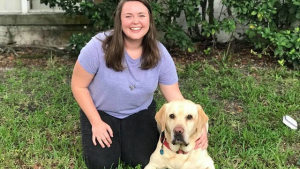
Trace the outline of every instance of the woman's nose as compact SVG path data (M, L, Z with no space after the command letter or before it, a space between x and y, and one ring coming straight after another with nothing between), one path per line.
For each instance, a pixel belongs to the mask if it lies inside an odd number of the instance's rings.
M138 17L133 17L133 23L139 23Z

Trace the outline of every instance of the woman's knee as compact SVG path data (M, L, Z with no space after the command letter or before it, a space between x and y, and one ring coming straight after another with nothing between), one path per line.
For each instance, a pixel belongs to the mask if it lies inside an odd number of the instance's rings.
M96 156L90 155L90 154L88 155L84 155L84 160L86 165L88 169L114 169L118 167L119 160L117 159L100 158Z

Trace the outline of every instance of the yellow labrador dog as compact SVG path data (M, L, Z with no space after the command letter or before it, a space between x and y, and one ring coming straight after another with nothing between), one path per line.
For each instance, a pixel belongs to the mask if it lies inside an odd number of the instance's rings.
M152 155L151 155L149 164L144 169L166 169L164 168L173 169L214 169L214 163L212 159L208 154L207 150L197 149L195 151L195 141L202 135L202 129L205 125L208 130L208 118L200 105L188 100L177 100L164 104L162 107L157 113L155 117L159 128L162 133L156 149Z

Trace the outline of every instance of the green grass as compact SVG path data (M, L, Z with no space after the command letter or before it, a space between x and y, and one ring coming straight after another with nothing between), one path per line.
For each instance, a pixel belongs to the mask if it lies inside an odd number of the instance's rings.
M233 67L222 67L208 62L202 63L198 62L184 66L177 64L180 81L180 88L186 98L201 104L209 117L210 133L208 150L215 162L216 168L243 168L251 169L255 168L264 169L270 168L295 169L299 168L300 152L300 131L288 129L282 122L282 116L289 115L300 123L300 72L280 67L272 68L268 67L262 68L256 68L249 65L242 69ZM44 68L33 68L20 66L13 70L0 73L0 168L31 168L35 167L52 168L86 168L82 158L78 106L72 96L70 88L70 82L72 67L54 65ZM155 97L160 107L165 101L158 90ZM127 168L121 166L118 168Z

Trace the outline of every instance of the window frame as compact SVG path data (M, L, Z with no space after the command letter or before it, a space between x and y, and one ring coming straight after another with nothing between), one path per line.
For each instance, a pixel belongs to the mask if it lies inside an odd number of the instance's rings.
M21 0L21 13L23 14L27 14L29 10L29 1L25 0Z
M49 9L31 9L30 4L30 2L33 0L21 0L21 4L22 12L20 13L25 14L37 14L41 13L42 14L49 13L53 14L54 13L64 13L64 11L60 9L53 9L49 7Z

